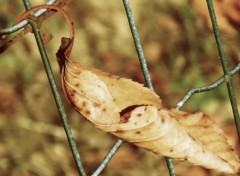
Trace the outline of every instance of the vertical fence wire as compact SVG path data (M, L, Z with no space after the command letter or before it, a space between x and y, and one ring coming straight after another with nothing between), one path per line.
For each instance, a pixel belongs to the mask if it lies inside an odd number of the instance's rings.
M232 79L231 74L228 67L228 62L225 56L224 50L220 33L213 5L212 0L207 0L207 4L211 20L213 28L214 34L216 41L220 59L224 73L224 75L226 83L232 109L236 126L238 135L239 142L240 140L240 120L237 104L233 87Z
M153 87L151 79L147 65L147 64L143 51L141 44L140 39L138 35L137 28L135 24L132 12L130 5L129 0L123 0L123 2L125 10L129 24L131 31L132 35L136 50L139 60L142 70L145 80L147 87L153 90Z
M82 176L86 176L84 168L82 163L80 157L77 147L76 143L72 134L70 125L62 102L61 97L58 91L55 80L53 76L52 70L44 47L43 46L43 45L40 33L39 33L37 25L29 20L29 23L32 27L35 38L39 48L40 53L42 57L44 66L46 70L46 71L49 81L54 97L57 107L58 110L63 124L66 135L71 149L75 162L78 171Z
M60 95L57 87L56 84L48 57L44 46L42 40L38 27L36 23L30 20L28 20L29 23L32 27L33 32L35 37L40 54L42 58L43 63L47 76L49 80L50 86L52 90L57 107L58 110L65 130L70 147L73 155L78 172L83 176L86 176L86 174L80 158L80 156L78 152L77 146L74 139L72 134L70 125L68 121ZM23 0L26 10L27 10L31 9L31 5L29 0Z
M129 0L123 0L123 2L125 10L129 24L134 42L136 50L142 70L145 80L147 87L154 91L154 89L152 83L147 65L147 64L143 51L140 40L137 30L137 28L135 24L132 12L130 5ZM170 158L166 157L166 161L170 176L175 176L175 172L174 169L172 162Z
M86 176L86 174L78 152L76 144L74 140L66 114L64 109L60 95L57 88L56 84L49 61L48 57L45 50L37 24L33 21L29 20L23 20L26 22L22 22L10 28L0 30L0 34L9 34L21 29L28 24L32 25L33 32L36 40L46 73L48 77L49 81L56 103L67 137L78 171L81 176ZM230 70L228 67L227 59L225 57L224 51L220 34L215 14L213 5L212 0L206 0L211 20L216 41L221 63L225 75L210 85L198 88L194 88L187 92L187 93L179 103L177 104L176 109L180 109L190 98L193 94L211 90L219 86L225 81L226 83L229 96L237 129L239 140L240 142L240 120L239 113L237 108L237 104L233 88L232 79L233 75L240 70L240 63L234 69ZM152 84L146 60L143 51L134 20L129 2L129 0L123 0L124 7L127 17L132 34L134 43L142 70L147 86L152 90L154 90ZM93 176L98 176L104 169L110 161L111 159L120 147L122 145L123 141L119 139L110 150L102 162L92 175ZM173 165L170 158L166 158L166 160L169 171L170 176L175 176L174 166ZM29 0L23 0L26 10L30 10L31 5ZM42 9L33 14L38 17L43 14L47 9ZM52 4L57 0L49 0L47 4Z

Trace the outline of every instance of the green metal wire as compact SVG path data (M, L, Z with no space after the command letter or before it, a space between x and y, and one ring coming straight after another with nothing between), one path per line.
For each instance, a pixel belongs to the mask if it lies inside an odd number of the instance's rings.
M123 0L123 2L125 10L129 24L132 34L134 42L138 56L141 66L147 87L151 89L152 90L154 90L150 76L149 71L147 67L146 59L145 59L139 36L138 35L137 29L135 24L130 5L129 0ZM170 176L174 176L176 175L174 169L174 167L170 158L166 157L166 161Z
M58 110L65 130L70 147L73 154L78 171L82 176L86 176L83 165L82 164L79 153L78 152L76 144L73 137L69 123L65 112L64 107L62 102L61 97L57 88L56 84L48 57L46 53L40 33L38 27L36 23L30 20L28 20L29 23L32 27L35 38L37 43L46 73L49 80L50 85L54 96L57 107ZM29 0L23 0L26 10L29 10L31 7Z
M176 109L180 109L190 98L193 94L197 93L201 93L207 91L209 91L219 86L225 81L225 77L224 76L222 77L213 83L207 86L196 88L191 89L183 98L178 104L177 103ZM232 76L237 72L240 70L240 64L238 64L235 68L230 71L230 75Z
M74 140L68 120L64 109L60 95L57 88L56 84L49 61L48 57L45 50L39 30L37 25L34 21L28 20L23 24L19 24L7 29L0 30L0 34L9 34L14 32L22 28L28 24L32 26L33 31L42 59L49 81L56 103L67 137L79 174L83 176L86 176L86 174L79 155L76 144ZM198 88L191 89L183 98L177 105L176 108L179 109L185 104L194 93L198 93L211 90L217 87L226 81L228 91L230 99L237 128L239 140L240 140L240 120L234 93L232 82L232 76L240 70L240 63L233 69L229 72L227 61L225 57L224 51L214 11L214 7L211 0L206 0L208 7L213 27L219 53L224 73L224 76L219 79L213 83L207 86ZM128 0L123 0L124 7L126 12L132 34L134 42L141 66L147 86L154 91L152 84L145 57L142 48L135 23L133 17L131 8ZM122 145L123 141L119 139L114 145L102 162L96 170L91 176L98 176L104 169L110 161L111 159L120 147ZM166 158L166 160L169 171L170 176L175 176L174 166L173 165L170 158ZM23 0L26 9L28 10L32 7L29 0ZM49 0L48 4L53 2L56 0Z
M29 0L23 0L24 6L26 10L30 10L31 8L31 4Z
M78 152L77 146L74 140L74 138L72 134L70 125L68 121L60 95L58 91L54 77L52 71L46 52L42 42L41 36L38 29L37 25L29 20L29 23L32 27L34 35L36 39L43 62L49 81L55 100L57 107L58 110L65 130L70 147L73 154L78 171L82 176L86 176L83 165L82 164L79 153Z
M227 85L228 92L231 104L235 122L237 130L239 142L240 140L240 118L237 106L237 101L236 103L235 95L233 87L232 79L231 74L228 67L228 63L224 53L224 49L223 46L219 29L217 21L214 10L214 6L213 5L212 0L207 0L207 4L211 20L215 37L220 58L222 65L224 73L225 80Z
M137 29L134 21L131 8L129 2L129 0L123 0L124 7L127 15L127 18L129 23L133 38L136 49L141 66L145 80L147 87L148 87L153 90L153 87L150 76L146 61L141 44L140 39L138 35Z
M123 141L119 139L112 148L106 156L100 165L96 170L91 176L98 176L105 168L112 158L116 152L120 147L122 145Z
M1 35L14 33L15 32L21 29L27 25L28 23L28 21L27 20L23 20L23 21L11 27L5 29L1 29L0 31ZM46 12L46 8L45 10L43 9L41 9L39 10L33 14L35 17L39 17L40 16L45 12ZM56 0L50 0L45 4L50 5L54 4L55 1L56 3ZM26 9L26 5L24 3L24 5Z

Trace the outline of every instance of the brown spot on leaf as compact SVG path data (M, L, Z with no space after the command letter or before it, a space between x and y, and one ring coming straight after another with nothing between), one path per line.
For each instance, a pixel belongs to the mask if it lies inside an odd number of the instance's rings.
M134 133L138 134L141 134L141 131L137 131Z
M129 117L130 119L131 113L132 112L128 112L126 113L120 117L120 121L121 123L125 123L128 122Z
M142 115L143 114L139 113L138 112L137 117L141 117Z
M81 73L81 71L77 70L74 72L76 75L80 75Z
M136 108L141 106L143 105L131 105L133 106L129 106L124 109L120 112L120 116L121 116L128 112L132 111Z
M76 87L80 87L78 86L81 84L77 83L75 85Z
M182 115L183 117L187 118L190 114L186 112L183 112Z
M107 74L108 77L112 77L112 74L110 73Z
M134 106L130 106L124 109L120 112L120 117L121 115L120 120L121 121L119 122L124 123L128 122L129 117L130 119L131 113L135 108L142 106L143 105L132 105Z
M76 93L76 90L72 90L70 94L70 97L74 97Z
M200 114L202 114L202 118L205 119L209 119L209 116L203 113Z
M96 103L95 101L93 104L94 107L100 107L100 104Z
M84 101L82 104L83 107L86 107L87 104L88 103Z
M162 124L165 123L165 118L163 116L161 119Z
M87 109L85 113L88 115L90 115L92 113L88 110Z
M124 133L124 131L122 130L118 130L114 132L119 134L120 133Z

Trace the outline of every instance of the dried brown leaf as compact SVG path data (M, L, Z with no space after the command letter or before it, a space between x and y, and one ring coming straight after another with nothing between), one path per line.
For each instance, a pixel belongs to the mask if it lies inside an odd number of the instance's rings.
M161 103L161 99L153 92L142 85L133 81L100 71L94 68L83 66L77 62L73 61L69 59L73 43L73 39L74 35L69 39L63 37L61 46L57 53L58 60L62 77L62 86L65 94L68 100L78 112L90 121L98 128L111 133L128 142L151 151L158 154L186 161L195 165L200 165L207 168L228 173L235 173L239 172L239 161L233 149L228 143L221 129L214 124L209 117L201 113L190 114L176 110L169 110L164 108ZM70 26L72 35L74 34L73 27Z
M207 168L229 173L234 173L238 171L239 167L239 161L233 149L228 143L221 129L215 125L213 121L207 116L202 113L191 114L175 110L164 109L161 104L159 97L150 90L135 82L106 73L96 69L82 66L78 63L66 59L65 65L63 66L62 79L63 88L68 99L75 109L90 121L98 128L111 133L128 142L151 151L158 154L190 162L190 163L203 166Z
M229 164L233 166L236 171L239 167L239 161L237 157L236 153L232 146L229 145L223 131L217 126L215 125L214 121L211 120L209 116L201 112L199 112L192 114L172 109L168 112L181 124L196 141L202 145L208 150L214 153L222 159L229 162Z

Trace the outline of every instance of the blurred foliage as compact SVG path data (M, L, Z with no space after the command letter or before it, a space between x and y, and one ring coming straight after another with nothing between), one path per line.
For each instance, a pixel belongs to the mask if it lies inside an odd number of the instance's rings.
M16 43L0 56L0 135L1 139L0 148L0 175L21 175L25 176L34 175L48 176L53 175L64 175L73 176L78 175L75 166L55 104L33 35L29 34ZM132 8L150 71L155 90L160 96L167 107L174 107L189 89L210 84L223 74L213 34L211 30L206 4L201 1L193 0L185 0L181 1L173 0L168 1L162 0L142 1L131 1ZM123 77L127 77L139 82L144 83L122 2L118 1L76 0L65 8L73 19L77 34L72 56L85 65L92 66ZM88 174L93 172L117 139L96 129L73 110L63 97L66 109L83 162ZM133 176L156 175L168 175L164 159L151 153L124 143L102 175L129 175ZM225 84L210 92L194 95L184 108L190 111L202 110L217 117L213 119L221 125L229 136L229 140L234 145L239 146ZM238 0L214 1L227 57L232 69L240 60L240 32L239 10L240 4ZM69 32L62 16L57 13L43 23L41 30L48 35L52 34L53 38L46 47L59 88L61 87L59 77L59 69L55 58L55 54L60 44L60 37L69 36ZM14 1L0 0L0 27L5 28L11 26L24 9L22 1ZM192 166L176 162L175 167L177 175L191 176L193 172L196 176L213 176L217 174L199 167ZM237 97L239 97L239 72L233 77ZM32 1L32 5L45 4L46 0ZM1 45L6 41L0 41Z

